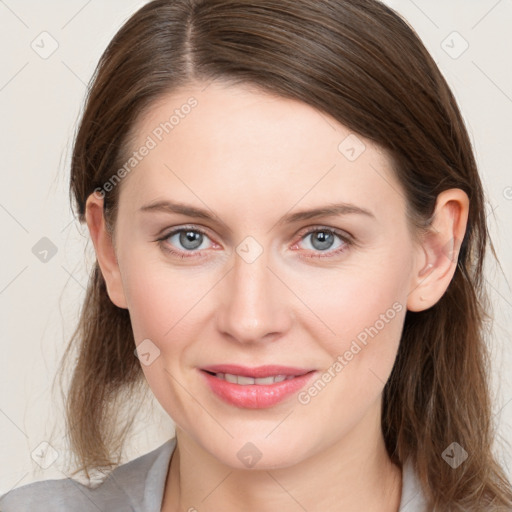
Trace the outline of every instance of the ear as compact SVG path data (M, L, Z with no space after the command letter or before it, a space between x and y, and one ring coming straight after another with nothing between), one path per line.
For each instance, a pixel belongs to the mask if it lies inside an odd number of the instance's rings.
M466 229L469 210L469 200L467 194L460 189L448 189L438 195L432 222L426 234L422 236L418 248L418 256L407 301L407 309L411 311L423 311L433 306L442 297L449 285L457 268L458 254Z
M104 216L103 203L103 198L94 192L88 198L86 204L86 220L91 238L94 245L97 259L107 288L107 292L112 302L118 307L127 309L127 305L123 288L120 271L113 241L111 234L107 230Z

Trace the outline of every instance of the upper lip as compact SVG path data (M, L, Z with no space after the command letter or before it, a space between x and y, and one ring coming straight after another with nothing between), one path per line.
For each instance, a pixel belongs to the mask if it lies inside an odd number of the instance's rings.
M295 367L276 365L267 365L255 367L248 367L231 364L224 364L222 365L215 365L203 367L200 369L202 370L214 373L226 373L234 375L257 378L262 378L279 375L292 376L298 376L303 375L313 370Z

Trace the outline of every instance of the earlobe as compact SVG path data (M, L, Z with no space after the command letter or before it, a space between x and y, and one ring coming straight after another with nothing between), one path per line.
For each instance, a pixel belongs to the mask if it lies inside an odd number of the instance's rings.
M104 279L106 284L108 294L112 302L118 307L127 309L127 305L123 288L119 266L111 234L108 232L103 213L103 199L93 193L88 198L86 204L86 220L91 238L95 249L97 259Z
M438 302L448 287L456 271L460 247L465 234L469 210L469 200L467 194L460 189L450 189L442 192L438 196L432 222L429 230L422 238L419 249L420 255L417 259L417 268L415 268L407 301L407 308L411 311L422 311L428 309Z

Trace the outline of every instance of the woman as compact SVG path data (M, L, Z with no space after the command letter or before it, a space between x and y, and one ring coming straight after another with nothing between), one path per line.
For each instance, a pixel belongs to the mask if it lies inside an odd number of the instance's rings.
M485 317L482 267L488 240L482 188L465 126L450 88L415 33L396 13L375 0L156 0L141 8L118 32L100 61L75 142L70 184L81 222L87 222L97 259L74 340L80 349L67 402L70 440L82 471L111 469L125 437L115 429L119 408L128 403L135 413L139 386L145 382L176 425L176 436L154 451L116 468L101 485L90 489L70 479L31 484L8 493L0 503L2 510L134 510L174 512L180 510L344 510L349 511L512 510L512 490L491 450L493 441L483 325Z

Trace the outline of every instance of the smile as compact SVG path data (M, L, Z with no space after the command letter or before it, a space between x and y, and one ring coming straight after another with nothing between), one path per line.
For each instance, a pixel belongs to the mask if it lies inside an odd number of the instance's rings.
M250 409L262 409L272 407L296 394L312 379L317 372L312 370L279 366L266 366L254 368L250 368L234 365L221 366L198 369L208 388L214 396L234 407Z

